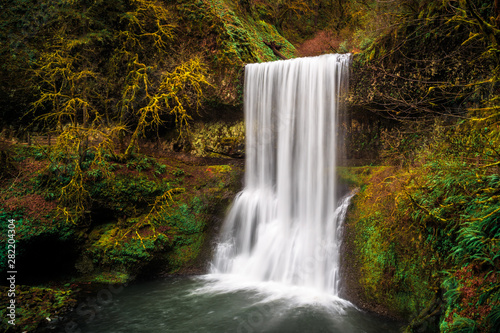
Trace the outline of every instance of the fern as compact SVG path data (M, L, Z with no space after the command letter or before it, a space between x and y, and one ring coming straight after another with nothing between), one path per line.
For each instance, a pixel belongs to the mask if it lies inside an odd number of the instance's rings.
M458 333L477 333L478 331L476 326L476 322L474 320L467 318L461 317L456 319L455 319L453 323L450 326L448 330L449 332Z
M500 306L497 300L497 307L493 308L489 315L486 318L490 326L491 332L500 332Z

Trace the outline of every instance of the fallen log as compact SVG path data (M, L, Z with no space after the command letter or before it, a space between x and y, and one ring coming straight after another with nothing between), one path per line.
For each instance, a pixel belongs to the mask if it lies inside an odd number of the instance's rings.
M269 42L263 41L265 45L267 45L273 52L276 56L284 60L288 60L287 56L286 58L279 50L283 47L282 46L277 44L273 41Z

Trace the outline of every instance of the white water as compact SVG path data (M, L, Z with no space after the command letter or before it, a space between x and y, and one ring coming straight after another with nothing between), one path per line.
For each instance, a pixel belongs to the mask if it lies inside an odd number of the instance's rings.
M234 285L248 286L253 284L265 285L279 295L281 286L286 286L298 290L306 290L306 294L313 290L319 295L339 296L339 253L341 225L352 195L337 199L336 162L340 157L338 153L339 139L338 119L341 106L340 97L347 90L349 55L327 55L318 57L246 65L245 72L246 161L245 188L237 197L226 220L211 270L212 276L222 277ZM282 294L288 294L291 289L285 289Z

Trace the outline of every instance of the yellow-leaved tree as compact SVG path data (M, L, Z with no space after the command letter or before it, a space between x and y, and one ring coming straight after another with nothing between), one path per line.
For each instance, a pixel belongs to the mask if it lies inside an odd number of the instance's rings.
M147 127L160 126L163 122L161 118L162 114L167 114L175 116L175 120L181 136L189 132L189 121L191 117L186 109L197 109L200 104L203 93L203 85L209 85L206 76L206 68L199 58L194 58L176 67L173 71L164 73L161 78L159 86L152 86L149 80L147 67L143 64L136 62L134 63L137 69L131 75L134 83L133 87L140 86L145 94L144 99L145 105L136 110L138 120L137 125L133 133L129 144L124 155L125 159L129 158L134 148L136 147L139 136ZM134 100L135 89L125 90L125 97L131 97L127 100Z
M200 57L192 53L175 56L175 31L177 19L165 4L157 0L113 0L116 6L97 0L90 8L84 0L75 0L61 5L59 12L54 15L54 21L47 25L47 44L33 68L33 80L39 91L38 98L33 104L37 120L43 122L45 129L56 135L57 142L50 152L51 164L49 168L63 174L59 199L59 209L68 221L80 223L91 204L88 173L99 173L100 177L113 177L106 166L109 159L127 161L138 146L138 138L149 128L156 128L173 118L182 137L189 132L190 114L198 109L202 99L205 86L209 86L206 67ZM114 144L128 132L132 134L124 154L117 154ZM109 20L105 25L101 20Z
M124 126L108 126L97 107L99 100L100 77L94 70L88 59L83 59L82 50L75 47L74 41L62 42L52 50L43 54L33 72L40 83L40 92L39 97L33 105L35 111L41 109L47 111L35 119L43 122L48 129L55 132L57 139L55 146L50 151L50 164L47 170L54 168L70 176L70 181L62 186L59 201L58 209L67 220L76 224L80 223L90 204L90 195L84 184L83 164L86 159L90 159L88 168L98 170L104 176L112 176L104 165L105 155L114 155L114 142L119 132L124 130Z

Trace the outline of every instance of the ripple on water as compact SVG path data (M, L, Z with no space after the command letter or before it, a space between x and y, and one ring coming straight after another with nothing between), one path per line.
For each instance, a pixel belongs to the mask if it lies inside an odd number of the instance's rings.
M108 304L101 307L95 317L75 315L75 320L82 333L162 332L171 333L223 333L227 332L244 333L301 333L305 332L324 333L395 333L399 331L400 324L372 316L357 309L347 301L303 288L294 288L273 283L262 283L255 285L238 281L237 276L222 278L211 275L192 278L177 278L128 286Z

